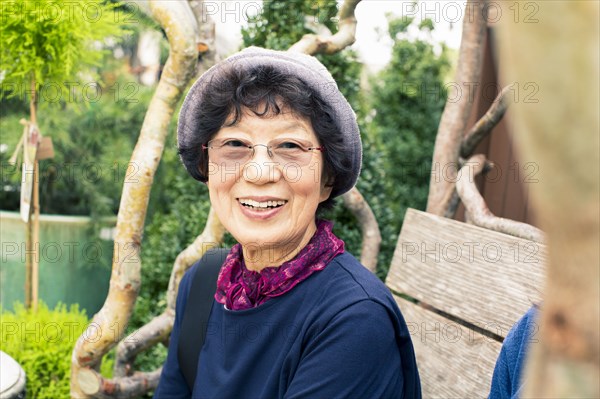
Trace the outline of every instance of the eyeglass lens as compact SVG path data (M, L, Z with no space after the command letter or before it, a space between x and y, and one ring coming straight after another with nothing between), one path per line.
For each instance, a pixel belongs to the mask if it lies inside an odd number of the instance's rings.
M235 164L242 164L247 162L253 157L257 147L265 147L273 161L282 165L289 163L294 163L300 166L306 166L310 163L315 147L309 142L303 140L293 139L286 139L274 140L266 144L254 144L238 139L226 139L222 140L213 140L207 144L209 152L209 158L211 162L228 166L235 166Z

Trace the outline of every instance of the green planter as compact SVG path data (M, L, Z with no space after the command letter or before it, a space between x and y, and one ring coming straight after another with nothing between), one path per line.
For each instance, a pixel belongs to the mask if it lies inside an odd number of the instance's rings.
M70 304L78 303L81 308L86 310L88 317L96 313L102 307L108 291L111 268L113 243L110 230L115 226L116 218L103 219L100 223L100 234L92 234L91 221L90 217L52 215L40 215L39 286L39 296L51 309L59 302ZM0 211L0 304L3 309L13 310L14 301L25 302L25 288L26 224L22 222L18 212Z

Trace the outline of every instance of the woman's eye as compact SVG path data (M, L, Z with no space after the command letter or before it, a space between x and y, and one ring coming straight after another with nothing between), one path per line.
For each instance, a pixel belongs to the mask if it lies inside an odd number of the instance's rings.
M281 149L288 150L298 149L302 149L302 148L299 144L292 142L282 142L284 143L280 143L277 147Z
M225 147L247 147L245 143L239 140L228 140L221 144Z

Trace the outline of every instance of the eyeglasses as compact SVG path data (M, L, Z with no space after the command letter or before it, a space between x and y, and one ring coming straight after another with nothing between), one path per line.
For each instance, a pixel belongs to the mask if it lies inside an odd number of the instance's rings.
M288 163L294 163L301 167L306 166L310 163L314 150L324 151L324 147L314 147L310 142L294 138L295 139L285 138L272 140L267 144L252 144L251 142L241 139L226 138L224 139L215 139L202 146L203 149L209 150L209 158L212 163L223 164L227 167L233 167L240 164L244 164L254 157L255 147L262 146L266 148L268 154L274 162L284 165Z

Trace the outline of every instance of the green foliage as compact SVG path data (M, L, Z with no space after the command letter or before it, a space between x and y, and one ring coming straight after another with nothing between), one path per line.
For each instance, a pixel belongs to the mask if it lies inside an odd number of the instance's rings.
M262 13L248 18L248 27L241 30L242 34L244 47L257 46L277 50L286 50L299 40L306 34L314 33L322 24L334 34L337 30L335 19L338 10L336 1L328 0L294 0L290 1L272 0L263 3ZM358 105L359 81L361 66L357 59L356 53L348 48L338 53L329 55L317 55L318 59L326 66L336 81L342 93L346 96L353 107Z
M88 319L84 311L78 309L76 305L67 308L64 304L59 304L51 311L43 302L39 304L37 312L25 309L22 304L15 304L15 312L1 311L0 326L0 349L15 359L23 368L27 376L26 389L28 397L39 399L69 398L70 388L70 378L71 356L75 342L82 333L88 324ZM114 358L109 355L102 364L101 371L104 376L111 377Z
M53 0L15 0L3 5L0 9L0 46L1 50L0 69L5 74L1 87L10 95L22 94L23 84L28 89L33 75L38 86L51 82L68 93L65 83L79 81L77 74L85 67L97 65L102 58L102 52L98 50L97 43L108 36L119 37L123 32L121 26L117 23L113 11L117 5L98 0L59 1Z
M277 50L286 50L308 33L313 33L316 25L322 24L334 33L338 28L332 19L337 13L337 2L329 0L310 1L302 0L294 0L288 1L276 0L264 2L262 12L254 16L248 17L248 28L242 30L244 46L254 45Z
M123 183L135 181L135 168L126 174L127 166L144 118L153 90L137 84L131 76L121 75L118 79L97 88L100 95L97 100L84 99L80 98L76 101L50 104L41 95L38 122L42 134L52 137L55 153L54 158L40 161L40 204L42 213L101 216L117 214ZM0 154L3 188L0 192L0 201L4 210L17 210L19 206L21 173L20 166L10 166L7 162L21 136L23 126L18 123L23 114L16 109L0 118L0 129L3 133L2 144L7 144L7 151Z
M386 14L388 21L388 32L390 36L395 41L400 33L405 33L410 25L414 22L414 18L410 17L394 18L393 14Z
M383 176L385 196L384 208L371 204L378 219L383 236L381 265L386 269L380 271L384 276L390 262L407 206L423 210L426 206L433 148L440 118L445 102L444 78L450 65L446 48L442 46L440 55L436 53L433 45L423 40L411 40L403 35L412 21L407 22L406 18L390 19L389 32L394 42L391 62L371 82L372 87L370 96L375 114L368 130L381 154L379 167L383 169ZM422 29L429 30L433 28L432 21L419 24ZM389 230L388 224L394 227Z
M435 28L433 20L429 19L425 18L427 19L423 19L419 24L419 29L424 30L432 31Z

